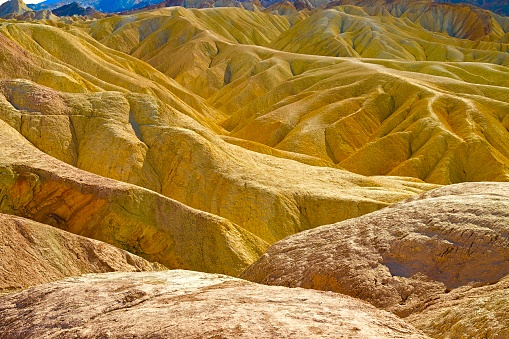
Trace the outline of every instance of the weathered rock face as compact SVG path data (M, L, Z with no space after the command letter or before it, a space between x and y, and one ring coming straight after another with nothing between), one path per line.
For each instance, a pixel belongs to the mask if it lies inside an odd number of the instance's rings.
M404 317L424 309L427 303L445 292L467 284L493 284L509 273L509 184L497 183L469 183L449 186L432 191L414 200L396 205L358 218L300 233L275 244L255 263L240 276L259 283L335 291L357 297Z
M99 273L117 271L150 271L167 269L158 263L151 263L137 256L102 242L75 235L53 227L15 216L0 214L0 295L32 286L58 280L65 277L81 275L87 273Z
M366 303L346 296L325 292L264 286L229 277L186 271L168 271L149 273L110 273L78 277L40 286L0 299L0 333L9 338L36 338L47 337L72 338L76 337L141 338L215 338L321 338L325 337L364 338L427 338L423 334L393 315L377 309Z

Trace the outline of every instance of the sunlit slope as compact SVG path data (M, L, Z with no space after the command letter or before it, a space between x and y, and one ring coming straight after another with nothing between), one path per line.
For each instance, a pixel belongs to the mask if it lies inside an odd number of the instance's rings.
M500 22L488 15L483 22L477 14L465 7L463 12L452 11L435 13L434 8L412 8L402 13L381 12L369 14L377 9L349 6L341 6L330 9L318 11L295 25L271 42L270 47L276 49L295 53L347 57L379 58L408 60L465 61L488 62L509 65L507 54L508 25L507 18L497 18ZM442 5L446 9L453 6Z
M272 58L265 60L252 67L254 76L229 84L208 100L226 112L235 112L222 124L234 137L251 140L282 150L295 152L317 157L351 171L367 175L396 175L413 176L429 182L445 184L466 181L507 180L509 158L507 124L508 100L504 67L479 64L440 64L379 61L378 64L358 61L299 57L274 53ZM260 64L271 65L261 72L256 72ZM274 79L270 87L264 77ZM261 83L265 85L265 93L260 91ZM239 102L239 96L247 99Z
M80 235L106 242L152 261L160 262L169 268L182 268L236 275L262 253L268 244L226 219L193 209L146 189L88 173L57 160L38 150L5 122L0 122L0 212L24 217Z
M106 47L82 32L80 28L67 26L61 29L45 25L22 23L8 23L0 26L0 38L4 47L1 52L3 63L0 73L2 78L25 78L60 91L75 93L107 91L126 93L146 94L157 99L166 110L182 116L187 115L213 130L218 129L213 121L222 118L222 114L212 109L197 97L147 64L125 54L117 52Z
M186 85L198 76L204 73L211 73L208 69L213 57L219 53L222 43L232 42L242 44L267 45L290 27L290 23L287 17L279 16L233 8L210 9L202 10L177 8L165 8L124 17L106 18L91 25L90 34L102 43L110 47L132 55L147 62L162 72L177 80L181 84ZM211 71L212 73L202 85L204 92L209 92L206 88L222 87L223 81L217 83L216 77L219 73L224 74L224 69Z
M419 181L402 178L369 178L329 167L309 166L304 163L318 164L321 160L314 157L279 151L277 157L253 152L226 142L213 131L223 131L215 123L222 113L168 78L143 62L82 38L78 31L73 34L40 25L13 24L6 27L11 31L24 33L27 37L18 45L6 39L13 46L4 53L12 53L8 60L14 60L15 51L24 57L17 57L27 66L14 68L5 77L33 78L34 81L15 79L2 81L0 87L1 117L39 149L52 156L84 170L117 180L139 185L179 201L191 207L223 217L264 241L270 243L305 229L354 217L373 211L432 187ZM74 84L71 91L58 83L51 88L40 85L40 78L32 75L44 72L33 61L42 62L42 55L53 62L45 64L49 76L61 75L64 83ZM107 68L118 69L121 76L108 75L119 85L108 84ZM37 69L38 72L28 71L20 76L14 72ZM98 61L94 54L98 49L101 57ZM30 43L32 37L37 37L37 43ZM146 72L144 80L137 72ZM80 65L80 52L85 65ZM16 38L20 40L23 35L19 33Z
M78 167L97 174L147 187L191 206L226 218L270 243L299 231L338 220L342 220L370 212L412 195L431 186L398 178L368 178L341 170L304 165L298 162L256 153L231 145L197 125L195 130L172 126L170 122L162 120L163 116L146 101L139 102L130 119L128 110L115 102L126 103L125 98L107 93L101 93L77 96L53 91L28 82L15 80L3 83L3 113L18 130L40 149L57 158L75 162ZM16 93L23 93L29 98L51 97L53 103L60 103L60 115L37 102L19 102ZM95 110L87 111L86 107L96 103ZM75 107L82 107L78 113Z
M309 18L303 17L269 43L272 48L254 45L255 41L243 41L214 33L213 29L202 26L201 34L210 38L207 44L195 35L180 39L188 31L192 10L168 9L162 12L147 12L144 16L169 16L186 17L186 30L166 29L162 25L132 49L134 54L143 46L144 54L137 57L151 56L147 61L205 99L210 105L229 116L221 124L230 134L225 140L262 153L271 154L265 147L305 155L299 160L321 166L334 166L365 175L395 175L416 177L432 183L448 184L466 181L507 180L509 171L508 98L506 68L497 64L506 62L508 44L487 41L505 39L505 19L471 7L397 2L383 10L348 6L314 12ZM246 19L257 20L260 14L238 9L228 9L229 13L242 13L229 16L235 27L240 27ZM150 53L145 54L152 41L164 32L171 38ZM129 27L139 27L149 19L134 15L129 18ZM351 54L333 53L336 43L342 43ZM198 12L204 17L217 16L221 9ZM474 28L485 23L488 14L486 34L476 33ZM325 54L367 58L337 58L310 54ZM112 18L96 23L93 30L97 30ZM126 35L121 26L112 36ZM296 159L288 153L278 155ZM297 53L279 52L277 48ZM422 16L431 15L426 22ZM422 14L417 21L416 13Z

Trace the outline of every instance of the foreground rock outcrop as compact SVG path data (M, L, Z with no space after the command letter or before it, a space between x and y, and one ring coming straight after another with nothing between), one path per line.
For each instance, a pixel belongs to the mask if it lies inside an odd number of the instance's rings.
M509 183L469 183L449 186L431 191L414 200L399 204L358 218L300 233L275 244L254 264L240 276L246 279L265 284L328 290L347 294L370 302L378 307L403 316L423 310L429 302L446 292L468 284L486 285L496 283L503 277L509 274Z
M385 338L427 338L422 333L391 314L377 309L366 303L346 296L317 291L264 286L224 276L177 270L173 271L142 273L110 273L84 276L43 285L0 299L0 337L13 338L39 338L46 337L73 338L77 337L140 338L320 338L326 337Z
M147 271L162 270L166 267L156 263L151 263L135 255L102 242L86 238L46 225L15 216L0 214L0 295L32 286L58 280L70 276L76 276L88 273L99 273L115 271Z

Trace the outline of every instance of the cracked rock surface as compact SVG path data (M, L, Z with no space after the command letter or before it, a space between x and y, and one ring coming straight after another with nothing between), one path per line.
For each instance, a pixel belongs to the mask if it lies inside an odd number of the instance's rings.
M405 320L422 330L435 339L457 338L495 338L500 339L509 337L509 325L507 321L509 312L509 277L508 275L495 284L483 286L464 286L442 295L429 303L424 311L413 314Z
M437 189L416 198L361 217L299 233L275 244L256 262L243 273L240 277L259 283L333 291L343 293L368 301L374 305L404 317L425 308L427 304L444 293L461 286L494 284L509 273L509 185L505 183L465 183Z
M427 338L422 333L390 313L377 309L365 302L346 296L327 292L260 285L227 276L175 270L159 272L116 273L93 274L38 286L0 299L0 337L17 338L216 338L325 338L329 337L380 338Z

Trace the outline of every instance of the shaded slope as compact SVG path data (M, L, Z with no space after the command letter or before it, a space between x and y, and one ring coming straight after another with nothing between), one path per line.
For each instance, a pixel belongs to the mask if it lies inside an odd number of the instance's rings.
M53 227L10 215L0 214L0 251L2 258L0 265L0 295L6 293L61 279L65 277L81 275L87 273L101 273L115 271L149 271L166 269L161 265L148 262L137 256L104 243L65 232Z
M160 262L169 268L184 268L235 275L264 251L266 244L255 236L222 218L195 210L148 190L91 174L61 162L37 150L11 127L0 121L1 130L0 139L0 212L17 215L60 228L76 234L106 242L152 261Z
M0 331L9 338L57 336L61 338L107 336L111 338L140 337L175 337L176 332L180 338L214 337L231 338L320 338L337 335L360 338L427 338L423 334L396 317L350 297L314 291L264 286L229 277L184 271L168 271L155 273L126 273L90 275L35 287L27 291L0 299Z
M393 312L403 317L424 310L430 302L446 292L468 284L486 285L495 283L509 273L509 217L507 210L509 203L509 185L505 183L470 183L449 186L431 191L411 200L358 218L300 233L275 244L255 263L244 272L240 277L259 283L333 291L350 295L370 302L376 306Z
M11 1L7 1L0 5L0 17L5 17L11 15L19 15L32 11L23 1L24 0L9 0Z
M161 0L77 0L76 3L83 7L92 7L97 10L104 12L119 12L139 7L158 3ZM51 10L68 4L73 1L51 0L47 0L36 4L31 4L30 7L36 10L40 10L49 9Z
M100 14L101 13L97 11L91 7L82 7L76 2L72 2L72 3L56 8L52 10L52 13L57 16L71 16L75 15L82 16L91 16Z
M450 0L446 1L440 0L436 0L436 2L459 3L465 3L473 5L492 11L501 15L509 16L509 6L506 1L502 0Z

